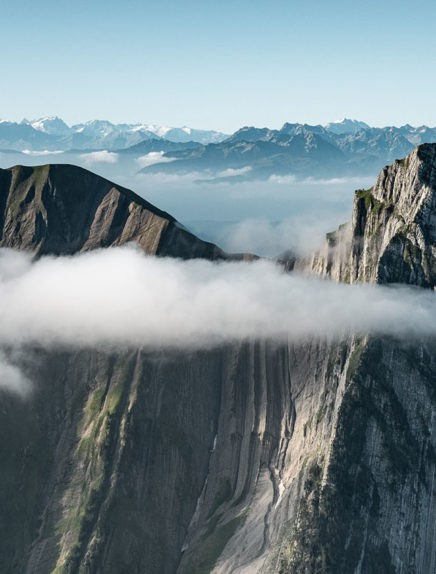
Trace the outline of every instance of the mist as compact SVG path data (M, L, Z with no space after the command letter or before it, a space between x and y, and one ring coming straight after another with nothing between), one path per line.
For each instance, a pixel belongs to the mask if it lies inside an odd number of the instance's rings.
M19 365L19 361L15 364L2 352L0 352L0 390L6 390L19 395L25 397L30 393L32 386L30 381L22 371Z
M297 342L307 338L338 338L351 334L375 334L413 337L436 335L436 300L433 292L413 288L339 284L295 273L287 274L277 265L268 261L217 263L200 260L187 261L150 257L133 247L122 247L103 250L71 257L46 257L33 262L29 255L5 249L1 250L0 265L0 345L16 348L28 345L48 347L64 346L113 348L128 347L196 349L212 347L225 342L255 338Z

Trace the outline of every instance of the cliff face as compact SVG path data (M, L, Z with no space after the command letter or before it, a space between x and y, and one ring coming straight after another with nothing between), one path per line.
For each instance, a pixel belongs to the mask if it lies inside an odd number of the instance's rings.
M432 144L423 144L402 160L397 160L381 172L373 188L356 191L352 220L351 224L342 226L335 232L328 235L324 250L314 255L310 261L299 262L299 266L347 282L404 283L433 288L436 282L436 147Z
M1 572L166 573L246 573L259 572L347 574L400 573L434 574L436 567L436 430L435 341L400 341L386 338L358 337L335 342L305 341L298 345L281 345L263 341L234 344L210 351L184 353L172 351L71 351L34 349L25 362L35 381L35 394L27 402L3 392L0 425L1 476L0 565ZM42 253L68 253L135 240L149 253L220 258L221 251L181 230L173 219L125 190L81 170L51 166L40 179L26 167L1 172L2 244ZM352 223L329 236L325 251L295 265L348 281L402 281L432 287L434 169L436 165L436 146L423 146L406 159L383 171L371 192L357 192Z

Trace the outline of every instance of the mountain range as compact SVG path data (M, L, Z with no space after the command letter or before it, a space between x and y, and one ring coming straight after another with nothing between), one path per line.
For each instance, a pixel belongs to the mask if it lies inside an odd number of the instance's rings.
M267 179L273 176L286 176L322 178L362 175L373 175L388 163L409 153L417 144L436 142L436 129L423 126L418 128L407 125L400 127L372 128L360 122L345 120L325 127L285 123L280 130L271 130L266 128L244 127L222 142L200 146L196 148L165 152L162 158L163 163L143 168L144 172L184 173L197 172L206 176L210 172L218 179L223 176L236 181L251 179Z
M436 566L436 432L436 355L434 339L409 332L407 339L364 333L344 333L339 339L309 337L296 341L273 341L263 338L224 342L209 348L184 350L140 347L47 346L41 339L18 354L6 346L1 351L31 376L35 390L25 399L1 387L0 431L0 571L6 574L84 573L214 574L434 574ZM132 192L81 168L63 164L0 170L0 247L27 252L44 264L44 256L87 254L134 242L147 256L216 261L234 259L213 244L205 243L181 227L176 220ZM436 285L436 145L424 145L382 170L371 189L356 191L350 223L327 235L325 247L304 258L290 256L278 263L289 271L297 270L342 283L402 284L431 295ZM119 304L134 297L131 292L118 292ZM73 289L72 309L75 314L80 306ZM21 272L16 266L7 270L10 276ZM35 275L34 288L38 288L41 275ZM42 286L41 317L45 317Z
M350 176L374 176L384 165L411 152L415 145L436 142L436 128L410 126L375 128L359 121L346 119L323 126L286 123L279 129L243 127L230 136L216 131L196 130L189 128L172 128L143 124L114 124L108 121L96 120L70 127L61 119L56 117L18 123L0 121L0 150L5 157L13 152L31 154L57 154L60 161L64 161L83 164L83 153L101 151L113 153L112 160L124 162L123 173L136 173L142 163L142 173L194 174L197 180L237 182L255 180L266 180L272 177L317 178L328 178Z
M98 150L102 149L111 150L123 149L149 139L163 139L174 142L186 142L193 141L204 144L221 141L228 136L216 131L197 130L187 127L177 128L147 124L116 124L103 120L94 120L69 127L60 117L48 117L30 121L25 119L18 123L5 120L0 120L0 149L19 151L28 150L37 151L46 150L53 151L86 150L84 149Z

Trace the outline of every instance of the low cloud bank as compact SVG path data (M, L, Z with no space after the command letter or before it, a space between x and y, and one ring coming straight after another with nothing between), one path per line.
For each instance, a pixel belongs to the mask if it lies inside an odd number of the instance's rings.
M240 176L245 175L251 171L253 167L249 166L244 166L246 167L238 168L228 168L222 171L217 172L215 176L215 177L222 178Z
M57 155L62 154L65 152L62 150L34 150L24 149L21 153L31 156L38 156Z
M100 151L92 152L89 153L81 154L80 153L79 157L82 161L84 165L89 167L99 163L108 164L114 164L118 162L119 158L119 154L105 150Z
M165 151L159 151L157 152L150 152L147 154L139 157L135 159L135 161L139 167L143 168L158 164L169 163L176 160L173 158L165 157Z
M385 287L365 285L348 286L295 274L284 274L278 266L266 261L216 264L200 260L186 261L148 257L136 249L130 247L111 249L65 258L43 258L33 263L28 255L1 249L0 264L0 345L14 348L29 344L48 346L66 345L119 347L124 346L199 348L247 338L263 338L298 341L307 337L340 337L348 333L368 333L405 336L436 335L436 299L434 293L405 287Z

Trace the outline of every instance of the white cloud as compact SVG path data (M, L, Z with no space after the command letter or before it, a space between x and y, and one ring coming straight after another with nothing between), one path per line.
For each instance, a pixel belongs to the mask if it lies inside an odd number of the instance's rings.
M237 176L244 175L252 171L252 167L250 166L244 166L246 167L238 168L229 168L220 172L216 172L216 177L221 178L229 177L233 177Z
M92 152L89 153L81 154L80 153L79 157L83 162L86 165L90 166L96 164L96 163L113 164L117 163L119 158L119 154L105 150L100 151Z
M269 182L281 185L288 185L298 183L301 185L320 186L335 186L339 185L360 186L371 186L374 181L374 177L352 177L320 178L306 177L308 178L298 178L294 175L291 174L287 175L279 175L273 174L268 179Z
M30 254L23 252L19 252L6 248L0 248L0 286L6 284L13 279L24 275L29 269L32 263L32 257Z
M302 180L303 183L310 185L314 185L319 186L319 185L334 186L340 185L359 186L369 186L373 185L375 177L345 177L339 178L319 179L310 177Z
M278 184L283 185L287 185L295 183L297 180L296 176L291 174L287 175L278 175L272 174L268 179L269 182Z
M347 333L371 333L412 337L416 335L436 335L436 294L424 290L366 285L349 286L296 274L285 274L278 266L266 261L225 263L219 264L201 260L186 261L148 257L134 248L113 248L72 257L44 258L32 263L26 255L15 253L18 262L14 272L2 272L0 283L0 345L16 348L26 345L56 346L60 345L117 347L121 346L168 347L174 346L183 348L206 347L228 341L253 338L299 341L307 337L340 337Z
M33 150L25 149L21 152L27 155L33 156L37 156L56 155L62 154L65 152L62 150Z
M143 156L141 156L135 159L136 163L142 168L148 167L157 164L169 163L170 162L175 161L175 158L164 157L164 151L159 151L157 152L151 152Z
M0 391L3 390L11 391L22 396L26 396L31 390L31 383L22 372L19 367L11 363L1 351L0 353Z
M202 174L198 172L178 173L153 172L136 173L132 187L142 186L149 186L151 187L156 185L161 186L165 189L169 190L178 189L179 184L187 184L191 186L195 183Z

